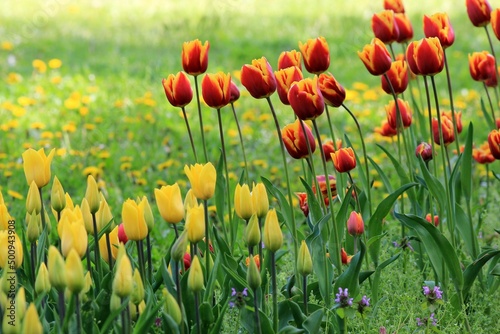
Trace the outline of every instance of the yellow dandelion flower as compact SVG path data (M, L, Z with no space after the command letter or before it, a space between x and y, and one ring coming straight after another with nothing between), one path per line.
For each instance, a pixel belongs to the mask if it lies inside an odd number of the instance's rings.
M103 118L99 116L94 118L94 123L97 123L98 124L103 122Z
M99 90L98 86L91 86L87 87L87 92L90 93L95 93L99 91Z
M268 113L264 114L263 114L259 116L259 121L263 122L267 121L271 119L271 115Z
M127 134L127 138L129 141L133 141L135 135L133 131L129 131Z
M84 123L84 128L90 131L94 130L96 128L95 124L86 123L85 125Z
M88 107L80 107L78 111L80 115L80 116L85 117L89 112L89 111Z
M207 206L209 207L207 208L209 212L217 213L215 212L217 212L216 207L215 205L209 205L211 206Z
M31 129L40 130L45 128L45 124L41 122L33 122L30 126Z
M11 111L14 116L19 118L20 117L24 116L26 113L26 109L22 107L18 106L14 106L12 110Z
M138 185L145 185L147 184L147 180L143 178L139 178L135 180L135 183Z
M279 168L274 166L274 167L271 168L270 171L272 174L277 174L280 170Z
M99 179L100 175L102 175L102 170L99 168L95 166L89 166L85 168L82 173L85 177L88 177L88 175L92 175L95 179Z
M81 105L79 100L78 99L74 99L70 97L64 101L64 107L71 110L80 108Z
M32 63L33 68L39 72L40 73L45 73L47 69L47 66L45 62L39 59L34 59Z
M81 98L81 103L84 104L90 104L91 100L91 97L87 95L83 96Z
M56 153L54 153L58 156L62 156L61 157L66 155L67 154L67 150L64 148L58 148L60 149L56 149Z
M362 95L364 100L375 101L379 99L380 94L378 94L375 90L371 89L370 90L366 90Z
M13 43L12 43L8 41L4 41L0 44L0 48L3 50L9 51L13 50L14 46Z
M72 133L76 131L76 127L75 123L71 122L67 124L62 127L62 131L70 133Z
M132 166L133 165L129 162L123 162L120 166L120 170L125 171L130 170Z
M257 112L253 109L251 109L243 113L242 118L243 120L248 121L254 121L255 119L255 112Z
M58 76L54 76L50 78L50 82L55 85L57 85L61 83L62 79L62 77L57 75Z
M239 135L238 134L237 130L232 129L231 128L228 132L229 137L231 138L235 138Z
M141 171L137 170L135 170L131 172L131 174L133 177L140 178L142 175Z
M99 190L102 190L106 188L106 182L103 180L101 179L97 181L97 186Z
M161 180L157 180L156 182L156 186L157 188L161 188L163 186L167 186L167 183L165 181Z
M143 104L147 106L153 107L156 106L156 101L150 98L146 98L148 99L144 99Z
M346 96L345 100L348 101L352 101L358 98L360 93L354 90L346 89Z
M367 90L369 87L366 83L360 82L357 82L353 83L353 89L361 91Z
M124 107L125 104L123 100L119 99L114 102L114 105L116 108L120 108Z
M59 59L53 58L55 59L50 59L48 63L49 68L53 69L57 69L61 67L62 65L62 61Z
M111 156L109 152L110 151L103 151L99 153L98 157L102 159L106 159L110 157Z
M134 159L130 156L123 156L119 158L121 159L119 160L122 162L131 161Z
M7 192L8 195L15 199L23 200L24 199L23 195L18 192L9 189Z
M36 102L36 100L32 98L24 96L22 96L17 99L18 104L24 107L26 106L30 106L35 104Z
M7 76L7 78L6 80L8 84L13 84L21 82L23 78L22 77L20 74L14 72L10 72Z
M11 120L7 123L8 129L10 129L11 130L16 128L20 125L19 124L18 120Z

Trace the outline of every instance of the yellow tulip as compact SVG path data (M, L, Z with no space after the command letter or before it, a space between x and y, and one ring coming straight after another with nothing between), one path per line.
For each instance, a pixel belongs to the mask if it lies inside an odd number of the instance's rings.
M66 286L65 263L61 255L55 246L50 245L48 253L48 267L50 284L58 291L63 291Z
M264 218L269 210L269 202L267 192L265 187L263 183L253 184L251 195L252 199L254 213L256 213L259 218Z
M162 186L161 189L155 189L155 197L160 214L166 222L174 224L179 222L184 219L184 212L185 212L180 189L178 182L172 185Z
M84 223L82 217L69 222L69 217L65 215L61 220L59 224L61 227L61 250L64 257L67 257L73 248L81 258L85 255L88 244L88 237L85 228Z
M197 255L195 255L193 261L192 259L191 265L189 270L188 283L188 289L193 292L197 292L201 291L204 287L204 280L202 268Z
M23 257L23 250L21 241L17 234L12 229L0 231L0 268L7 268L11 269L18 268L22 265Z
M116 259L117 257L119 241L118 236L118 226L115 226L111 232L110 231L109 235L111 250L111 254L113 259ZM106 238L106 234L103 234L101 238L99 240L99 245L100 253L103 259L108 263L109 263L108 252Z
M51 176L51 169L50 171L51 162L55 153L55 149L51 150L47 157L43 149L36 151L30 148L22 154L23 160L23 165L26 179L29 186L34 180L38 188L42 188L49 183Z
M253 214L250 219L246 227L244 237L245 237L245 241L248 247L252 247L256 246L260 242L261 236L260 232L258 219L256 214Z
M7 230L9 225L9 220L12 220L12 218L9 213L6 205L4 204L6 203L0 203L0 230Z
M38 313L34 303L30 303L29 307L27 309L23 322L23 334L42 334L43 332L43 327L40 321Z
M76 249L71 249L66 259L65 268L66 281L67 287L73 294L77 294L81 292L85 286L85 282L84 271L80 256L75 250Z
M247 220L252 216L253 212L253 208L252 199L249 186L246 184L241 185L237 184L235 189L234 202L234 206L236 214L241 218Z
M93 219L88 202L86 198L83 198L81 206L81 209L85 227L87 233L92 235L94 231L93 224Z
M51 191L51 205L53 209L54 210L58 213L60 213L66 206L66 198L64 190L61 183L60 182L57 177L55 175Z
M92 175L88 175L87 180L87 186L85 196L88 202L90 210L91 213L94 214L99 210L101 198L99 194L99 190L95 179Z
M312 273L312 259L307 245L305 241L303 240L300 247L298 256L297 265L297 269L300 274L304 276L306 276Z
M175 298L172 294L171 295L165 287L162 291L162 292L164 299L164 310L166 314L170 315L175 322L179 325L181 325L180 324L182 320L182 314L179 306Z
M283 243L283 237L282 232L280 227L275 209L272 209L267 212L264 228L263 237L263 241L266 249L270 250L271 252L275 252L280 249Z
M110 208L106 200L102 195L101 193L101 197L99 209L96 213L96 223L98 227L98 231L100 232L105 226L113 220L113 216ZM109 227L106 231L108 232L112 230L114 226L113 222Z
M194 243L198 243L196 242L202 241L205 236L205 223L204 208L202 204L191 208L187 210L185 228L187 231L187 235L189 242Z
M35 286L35 290L37 295L50 292L51 286L49 275L47 268L44 262L43 261L40 265L37 276L36 275Z
M148 200L146 196L143 196L139 203L139 206L143 206L142 207L144 217L148 230L148 232L152 231L154 227L154 217Z
M34 180L31 182L26 200L26 209L29 214L32 214L34 211L37 215L38 214L40 213L42 204L39 190Z
M184 210L187 212L188 209L190 208L198 205L197 199L192 189L189 189L185 197L184 202Z
M133 276L133 290L132 292L130 301L135 305L137 305L141 303L144 299L144 287L141 276L138 269L136 268L135 268Z
M115 276L113 280L113 284L112 289L114 294L121 298L125 298L131 295L133 287L133 276L132 267L129 259L126 253L123 251L121 257L120 255L117 264Z
M125 232L129 240L137 241L145 239L148 233L148 229L147 225L145 221L144 212L143 206L137 204L134 200L129 199L124 202L122 209L122 219Z
M209 161L206 165L198 164L192 165L188 167L187 164L184 168L184 173L188 176L193 192L197 199L203 200L207 200L213 197L215 191L216 177L216 172L215 168Z

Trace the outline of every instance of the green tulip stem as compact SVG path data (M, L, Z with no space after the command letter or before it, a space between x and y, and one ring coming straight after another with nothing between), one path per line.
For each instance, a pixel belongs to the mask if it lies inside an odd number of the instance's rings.
M276 265L275 252L268 252L270 253L271 261L271 272L272 290L272 294L273 316L273 325L274 333L278 333L278 313L277 292L276 271ZM255 291L254 294L255 296Z
M100 260L100 253L99 246L98 233L96 215L95 213L92 213L93 230L94 238L94 258L96 271L98 272L100 277L103 275L101 275Z
M233 114L237 128L241 147L242 148L242 152L246 176L247 184L250 184L250 178L248 166L244 147L243 140L242 132L240 127L237 115L233 102L231 102L231 106Z
M350 172L347 172L348 176L349 179L355 195L355 199L357 208L359 213L362 214L362 211L361 206L359 200L359 196L358 192L354 183L354 181Z
M260 263L263 263L263 256L262 239L262 218L258 217L259 231L260 238L258 246L259 259ZM260 267L262 267L261 265Z
M197 81L198 76L194 76L195 86L197 105L199 118L201 135L202 142L204 153L205 162L208 162L208 156L206 147L204 130L202 114L199 94L198 79Z
M458 130L455 110L454 106L452 90L450 74L448 64L446 53L446 49L445 48L443 49L444 61L445 69L447 81L447 86L449 95L450 103L450 107L452 116L452 120L456 146L457 154L460 154L460 147L459 143Z
M144 281L146 278L144 264L144 260L143 245L142 240L138 240L136 241L137 251L138 255L139 269L141 276L141 277Z
M130 333L130 317L128 301L127 302L126 298L121 298L121 303L127 303L127 306L122 310L121 315L122 329L122 333L126 334Z
M209 228L208 207L208 202L207 200L203 200L204 210L205 230L205 243L206 247L205 251L206 267L206 276L208 281L209 272L210 268L210 249L209 232Z
M153 274L152 255L151 239L149 231L146 238L147 254L148 272L149 282L152 283Z
M195 311L196 321L196 326L197 330L196 332L197 334L201 334L201 323L199 307L199 292L197 291L198 292L194 292Z
M429 124L430 136L431 148L432 146L433 168L434 172L437 176L437 162L435 158L436 156L436 145L434 141L433 127L432 124L432 111L430 94L428 85L427 76L424 76L424 83L426 95L427 102L428 116Z
M332 124L328 107L328 106L325 102L325 112L327 117L328 123L329 128L331 137L332 139L334 148L337 149L336 144L336 140Z
M60 290L62 291L58 291L58 307L61 330L62 330L64 322L65 314L65 305L64 290Z
M33 287L35 286L36 274L36 255L37 251L36 246L36 242L32 242L34 243L30 243L31 269L32 274L31 277L31 282Z
M79 295L78 293L74 293L75 297L76 313L77 330L77 334L79 334L82 332L82 328L81 309L81 304L80 300Z
M185 110L185 106L181 107L183 113L183 117L185 121L186 126L188 133L194 157L196 162L198 162L198 160L194 143L192 133L190 128L188 119L187 114Z
M307 318L308 312L308 302L307 283L307 275L303 275L302 284L303 282L303 299L304 309L304 313L306 316Z
M174 229L175 236L175 240L177 240L179 237L179 233L177 227L177 225L176 224L172 224Z
M113 263L112 252L110 240L109 235L109 233L106 233L105 235L106 239L106 243L107 249L108 260L110 271L114 270L113 269Z
M484 89L486 93L490 108L492 117L493 124L487 124L491 127L492 125L495 129L496 127L496 120L494 112L494 109L491 97L489 93L488 86L487 88L486 83L483 82ZM456 151L459 152L460 152L460 150Z
M41 209L40 211L41 217L42 227L45 231L45 249L43 250L44 254L44 261L47 265L47 257L49 242L49 236L45 214L45 210L43 198L42 188L38 188L40 196L41 205Z
M180 282L180 274L179 261L174 261L173 264L174 268L174 272L176 288L176 293L177 301L178 305L182 305L182 292ZM181 259L181 263L183 263L182 261Z
M260 319L258 303L258 294L257 296L258 289L254 289L256 290L253 290L254 300L254 308L255 328L255 333L258 334L262 334L261 324Z
M219 132L221 141L223 158L226 182L227 201L228 211L228 217L230 224L230 233L231 243L230 241L231 249L234 245L236 236L235 237L234 229L232 225L232 210L231 201L229 180L229 176L226 152L225 145L221 115L220 108L216 110L217 112L219 127ZM208 217L206 213L205 217L206 223L206 228L208 228L208 223L207 221ZM222 222L223 231L225 231L225 223ZM206 231L207 238L210 230L206 230ZM225 236L228 232L224 232ZM205 209L207 206L205 203ZM207 240L208 243L208 237Z

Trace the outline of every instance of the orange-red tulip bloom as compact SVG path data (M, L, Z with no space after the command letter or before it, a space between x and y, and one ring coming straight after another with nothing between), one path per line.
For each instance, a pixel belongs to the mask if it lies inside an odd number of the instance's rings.
M265 57L261 58L252 60L252 63L243 65L241 72L241 82L251 95L253 97L257 99L266 98L273 94L276 90L277 82L271 66Z
M305 217L307 217L309 213L309 209L307 201L307 194L304 192L298 192L294 194L297 196L299 200L299 204L300 208L303 213Z
M496 76L495 69L495 58L490 54L486 50L481 52L475 52L468 55L469 63L469 67L470 73L472 78L477 81L484 82L491 78Z
M306 78L294 83L290 88L288 94L288 100L297 117L302 120L308 120L315 119L323 113L324 109L324 100L319 88L317 75L313 78Z
M455 122L457 127L457 131L459 135L461 133L463 128L461 116L462 114L462 112L455 112ZM452 116L452 112L451 111L445 112L447 111L443 111L441 114L442 116L447 118L453 122Z
M410 43L407 50L407 60L411 69L415 74L428 75L434 75L441 72L444 66L444 52L439 40L437 37L431 37L429 38L425 38L419 41L415 44L414 42ZM411 54L413 57L414 64L409 60ZM416 65L418 69L416 73L414 70L413 65Z
M323 96L324 100L326 104L335 107L340 107L343 103L346 96L346 92L343 86L335 79L333 75L324 73L319 75L318 84L319 82L319 88Z
M202 46L200 40L196 39L196 40L188 42L183 43L181 56L182 58L182 65L185 72L191 75L196 76L206 72L208 65L208 53L210 46L209 42L207 40Z
M491 163L495 161L495 157L493 156L491 151L489 147L489 143L487 142L482 145L481 145L479 149L473 149L472 154L473 157L478 163L483 164L487 164Z
M491 17L490 21L491 23L492 29L496 37L500 40L500 8L497 8L491 12Z
M455 34L452 26L448 16L446 13L437 13L430 16L424 15L423 21L423 25L424 33L426 37L436 37L439 39L441 44L444 49L450 46L454 43L455 38Z
M399 35L399 30L394 17L394 12L391 10L385 10L379 13L376 13L372 16L371 25L375 37L379 39L383 42L389 44L396 41Z
M346 251L345 251L343 247L341 250L341 260L342 264L346 265L349 264L353 256L354 255L348 255Z
M403 93L406 89L408 85L409 76L408 71L408 66L406 60L397 60L392 63L390 70L383 76L381 76L381 85L383 90L388 94L392 94L391 87L387 79L388 78L393 89L395 94L399 94Z
M353 236L359 236L363 234L364 232L364 223L361 214L354 211L352 211L347 221L347 229L349 234Z
M439 216L435 215L433 217L434 223L433 221L434 226L438 227L439 223ZM432 222L432 218L430 213L426 215L425 219L430 223Z
M325 175L319 175L316 177L325 205L328 206L330 202L328 198L328 190ZM333 201L337 195L337 189L335 176L332 175L328 175L329 179L328 179L330 187L332 197ZM315 195L316 193L316 186L313 182L312 189L314 193Z
M238 100L240 96L240 92L239 89L233 81L231 81L230 88L230 103L232 103Z
M404 13L405 11L404 7L403 2L402 0L384 0L383 4L383 8L388 10L392 10L396 13Z
M453 124L451 119L447 117L442 117L441 120L441 128L443 133L443 137L444 145L446 146L453 142L454 142L455 138L454 133ZM434 142L439 145L442 145L440 141L439 132L439 126L437 118L433 118L432 121L432 129Z
M403 13L398 13L394 14L395 23L397 27L399 32L398 36L396 40L399 43L403 43L408 41L412 39L413 37L413 28L411 23L408 17Z
M500 159L500 131L499 131L495 129L490 132L488 136L488 140L489 148L491 153L495 158L496 159Z
M193 94L190 82L188 77L184 72L180 72L175 75L171 74L165 79L162 80L162 84L167 98L171 105L175 107L183 107L191 102Z
M415 153L416 157L422 157L423 161L425 161L426 162L431 160L433 156L432 148L431 145L426 142L421 142L416 148Z
M408 66L411 72L415 75L419 75L421 74L419 69L418 68L417 63L415 57L415 50L419 43L419 41L412 41L414 42L410 42L408 46L405 54L405 58L408 64Z
M377 76L381 75L385 73L390 69L392 62L391 57L384 43L378 38L374 38L371 43L365 46L362 51L358 51L358 55L362 61L369 72L373 75Z
M472 22L474 26L479 27L485 26L490 23L491 11L491 6L487 0L466 0L467 13L471 22Z
M406 128L410 126L412 122L412 115L410 107L408 102L398 98L398 106L401 117L403 127ZM392 100L385 106L387 118L388 123L391 128L397 129L398 120L397 119L397 112L396 103Z
M280 55L278 59L278 70L281 70L286 68L295 66L299 68L302 72L301 59L301 53L295 50L290 50L292 51L283 51Z
M277 89L278 95L282 103L286 105L290 104L288 100L288 92L292 84L303 79L303 76L301 71L297 66L287 67L287 68L276 71L275 74L277 85Z
M331 154L342 147L342 140L338 139L337 139L335 144L334 145L333 140L330 140L324 143L323 142L322 148L327 162L331 160Z
M230 99L231 95L231 79L230 74L226 74L222 72L219 72L215 74L206 74L202 81L202 95L204 100L207 105L215 109L219 109L229 104Z
M318 74L322 73L328 70L330 63L330 57L329 48L325 38L323 37L319 37L315 39L310 39L305 43L299 42L299 48L302 54L304 60L304 64L306 69L309 73Z
M374 129L375 132L385 137L392 137L398 134L396 128L391 127L387 120L383 120L381 126Z
M298 119L297 118L294 122L286 126L282 130L282 136L285 147L288 152L293 158L298 159L304 158L309 156L307 141L308 139L312 153L316 150L316 144L312 132L308 125Z
M342 148L333 153L331 153L331 157L334 165L337 171L341 173L348 172L356 167L356 161L354 152L352 148L348 147L349 148Z

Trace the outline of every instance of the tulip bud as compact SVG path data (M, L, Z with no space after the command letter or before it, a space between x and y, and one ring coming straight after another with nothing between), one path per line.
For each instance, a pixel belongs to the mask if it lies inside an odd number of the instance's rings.
M257 245L260 241L261 237L260 232L258 218L256 214L254 214L250 218L245 230L245 241L248 247L253 247Z
M141 276L137 268L135 268L133 276L133 290L131 295L131 299L130 299L133 304L136 305L140 304L140 302L144 300L144 287Z
M247 220L252 216L253 212L252 200L249 186L246 184L241 185L237 183L234 198L234 206L236 214L242 219Z
M297 50L294 50L290 51L283 51L280 55L278 59L278 70L280 70L295 66L299 68L299 70L302 70L301 65L301 53L296 51Z
M112 294L110 300L110 311L113 312L117 310L121 307L121 298L117 295L113 293Z
M1 204L0 202L0 230L8 230L9 222L12 218L9 213L7 207L3 202L3 198L1 198L2 202Z
M51 177L51 173L50 168L51 162L55 153L55 149L51 150L47 157L43 149L36 151L30 148L22 154L23 160L23 165L26 178L28 185L32 185L31 184L34 180L38 188L42 188L49 183Z
M488 1L489 0L466 0L467 13L472 24L477 27L482 27L488 25L490 22L492 8Z
M426 162L431 160L433 154L431 145L425 142L421 142L417 147L415 151L415 155L418 157L422 157L423 161Z
M281 229L278 221L277 214L275 209L272 209L267 213L264 228L263 237L263 241L266 249L272 252L275 252L281 248L283 243L283 237Z
M312 153L314 153L316 146L315 140L311 130L308 125L299 119L295 119L294 123L286 125L281 131L284 145L286 149L290 156L296 159L306 158L309 157L309 149L307 145L308 141Z
M15 268L21 267L23 260L23 249L21 241L17 234L15 232L12 234L12 230L4 230L0 232L0 268L6 268L7 264L9 265L9 269L13 269L10 261L9 254L14 253L14 264Z
M56 247L51 245L48 252L48 267L50 284L59 292L64 291L66 284L65 263L62 256Z
M28 221L28 225L26 233L29 242L31 243L35 243L38 239L41 233L40 226L41 222L41 218L40 214L35 214L37 213L31 214L31 215L27 213L28 217L29 215Z
M67 287L73 294L77 294L81 292L85 285L84 271L80 257L74 249L71 249L66 259L65 268L66 283Z
M346 251L345 251L343 247L341 250L341 260L342 264L346 265L349 264L353 256L351 255L349 256Z
M397 101L397 108L395 101L391 100L385 107L386 110L387 120L391 128L398 129L398 110L400 115L403 127L406 128L411 126L412 120L412 115L410 107L408 102L398 98Z
M187 193L186 194L183 205L184 205L184 210L187 212L189 208L193 207L198 206L198 202L193 190L194 189L189 189Z
M94 230L93 225L93 219L88 202L86 198L83 198L81 206L82 217L83 217L86 232L89 234L93 234Z
M203 77L202 84L202 94L204 102L210 107L215 109L219 109L229 104L231 96L231 77L229 73L219 72L215 74L207 74Z
M362 61L369 72L373 75L377 76L381 75L385 73L390 69L392 62L391 57L384 43L378 38L374 38L370 44L365 46L361 52L358 51L358 55Z
M145 221L144 212L144 204L139 205L133 200L129 199L124 202L122 209L122 218L125 232L129 240L137 241L145 239L148 233L148 229L147 225Z
M252 187L252 191L251 193L253 209L258 218L264 218L267 213L269 209L269 202L267 192L264 183L254 183Z
M146 196L143 196L141 201L139 205L142 205L143 210L144 214L144 219L146 223L148 229L148 233L152 231L154 227L154 217L148 200Z
M122 254L117 260L117 264L115 276L113 280L113 294L115 294L121 298L125 298L131 295L133 288L133 276L132 267L129 259L127 255L124 250L123 245L120 245L120 248L123 248Z
M189 270L188 283L188 288L190 291L195 293L201 291L204 287L204 281L202 268L197 255L195 255L192 262Z
M251 96L257 99L270 97L276 90L277 86L276 78L271 66L265 57L252 60L252 63L243 65L241 71L241 84L247 89Z
M296 66L292 66L294 67L289 67L279 70L274 73L276 79L278 96L283 104L288 105L290 104L288 100L288 92L292 84L303 79L302 71Z
M85 199L86 199L89 205L90 212L93 214L97 213L99 209L100 205L100 201L99 190L96 181L92 175L88 175L87 182L87 187L85 195Z
M44 262L42 262L39 267L35 282L35 290L37 295L39 295L43 293L49 293L51 289L51 285L49 277L49 273L46 266Z
M297 269L300 274L304 276L311 274L313 269L312 264L312 259L307 245L305 241L303 240L300 247L298 256L297 265Z
M299 48L303 57L306 70L310 73L319 74L328 70L330 63L330 57L329 48L325 38L323 37L319 37L315 39L310 39L305 43L299 42Z
M250 261L248 266L246 279L248 284L253 291L257 291L255 290L260 287L261 283L261 276L258 268L253 257L250 257Z
M59 213L65 208L66 204L66 199L64 190L61 183L60 182L57 177L55 175L51 191L51 205L54 210L58 213Z
M28 194L26 200L26 207L27 213L31 214L34 212L35 214L39 214L41 210L41 201L39 189L34 181L32 181L29 188Z
M89 270L85 275L84 279L85 281L84 287L82 292L83 294L87 294L90 290L92 286L92 278Z
M184 217L185 212L182 199L180 188L177 182L172 185L162 186L161 189L155 189L155 197L158 208L162 217L166 222L174 224L180 222Z
M364 232L364 224L363 219L360 213L353 211L350 215L347 221L347 229L349 234L353 236L358 236L363 234Z
M167 289L163 288L162 292L164 299L164 310L166 314L170 315L175 322L176 324L180 325L182 320L182 314L179 306L175 298L169 293Z
M330 154L334 165L336 169L339 173L349 172L356 167L356 161L353 149L350 147L346 148L341 148L335 152Z
M185 229L177 239L174 243L171 249L171 256L173 260L177 262L182 260L184 256L187 245L188 239L188 233L186 229Z
M394 11L390 10L385 10L379 13L376 13L372 16L371 25L374 34L376 38L380 39L383 43L390 44L398 39L399 35L399 30L394 17Z
M81 259L84 255L88 245L88 238L83 221L83 219L76 220L71 223L65 215L61 220L62 224L64 224L62 229L61 244L61 250L64 257L67 257L72 249L76 250Z
M170 74L167 78L162 80L162 84L167 98L171 105L177 107L183 107L190 103L193 97L193 93L190 82L187 76L184 72L178 72L176 75Z
M318 77L316 76L313 78L306 78L292 84L288 92L288 100L296 116L301 120L310 120L315 119L321 115L324 111L324 100L318 85Z
M26 311L26 304L25 291L24 287L20 287L16 294L15 299L15 309L16 317L19 317L19 319L23 319Z
M99 231L103 229L106 226L113 220L113 216L110 208L106 200L102 194L101 192L101 198L100 202L99 209L96 214L96 221L98 228ZM113 228L114 223L111 223L108 227L105 232L109 233ZM83 211L82 214L83 216Z
M235 102L239 99L240 95L240 92L236 84L232 81L231 80L230 91L230 95L231 95L230 99L230 103L234 103Z
M182 60L182 66L185 72L191 75L196 76L203 73L207 70L208 64L208 52L210 48L210 44L207 40L203 45L200 40L197 39L192 41L183 43L182 48L182 52L181 56Z
M122 223L117 226L117 234L119 242L125 244L128 242L128 238L125 232L124 228L123 223Z
M430 16L424 15L423 21L423 25L424 33L426 37L438 37L443 48L447 48L453 44L455 39L455 34L450 22L448 15L445 13L437 13Z
M318 83L320 90L323 96L325 103L333 107L340 107L343 103L346 97L346 92L343 86L336 80L334 76L329 73L327 74L323 73L319 75Z
M206 231L205 230L205 225L204 208L201 203L199 206L188 209L186 217L185 229L187 230L187 236L188 240L192 243L196 243L203 240L205 236Z
M23 333L26 334L42 334L43 332L43 327L40 321L38 313L36 307L34 303L30 303L23 320Z
M207 200L213 197L215 191L216 175L216 171L214 166L210 162L204 165L198 164L184 167L184 171L188 178L191 184L191 188L196 198L200 200Z

